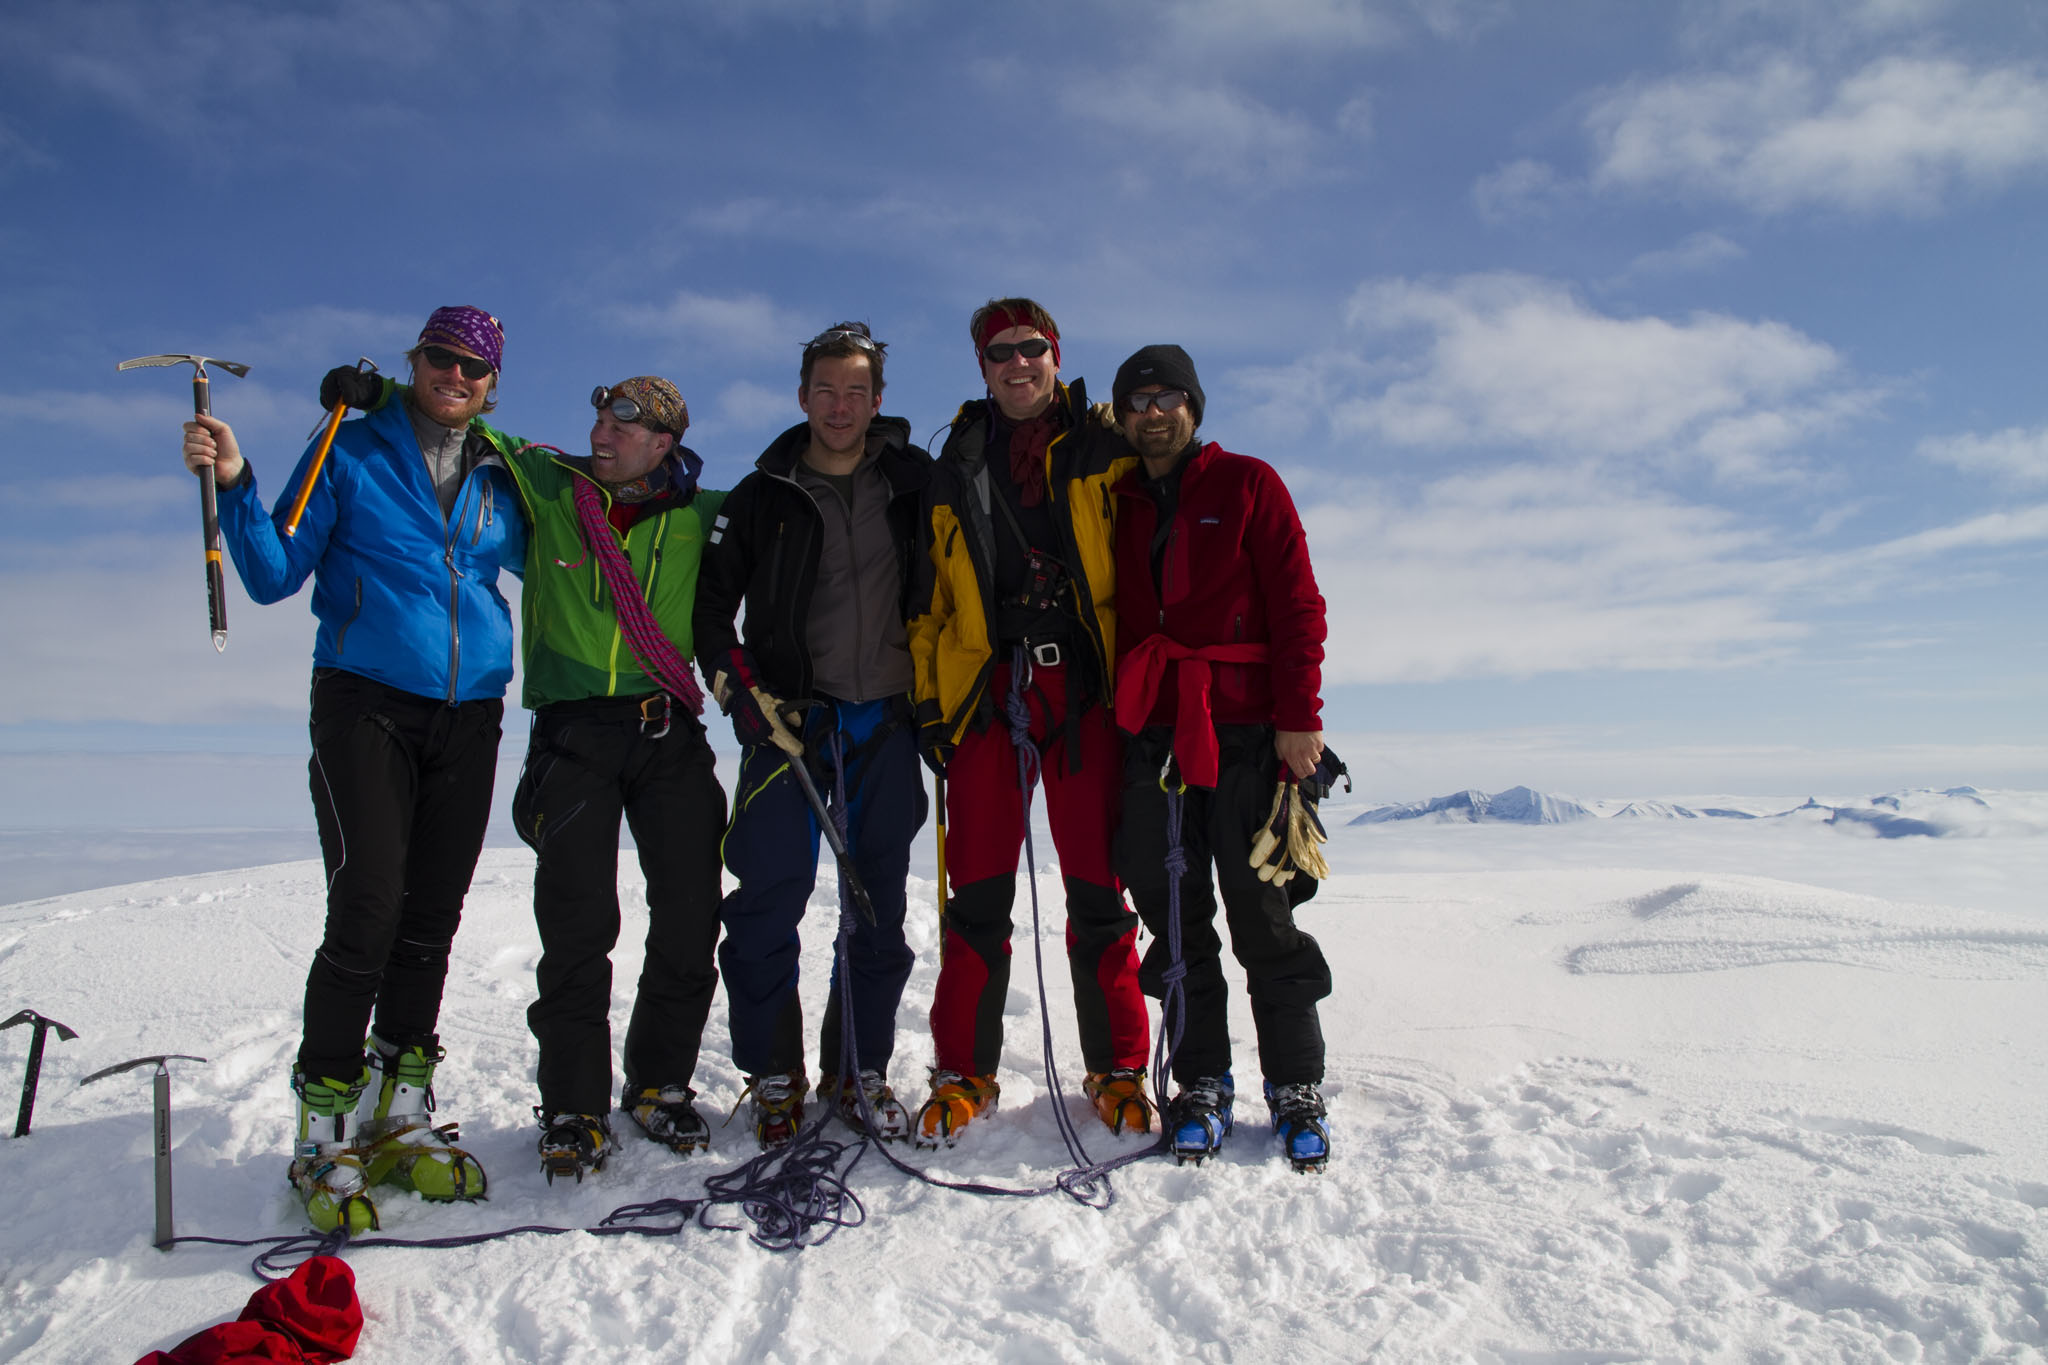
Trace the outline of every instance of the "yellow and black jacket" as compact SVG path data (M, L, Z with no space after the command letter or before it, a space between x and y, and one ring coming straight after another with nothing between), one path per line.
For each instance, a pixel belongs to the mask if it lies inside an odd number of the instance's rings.
M990 423L988 399L963 403L937 456L928 501L930 555L934 568L928 603L908 624L919 717L926 735L954 745L982 711L996 651L989 624L994 618L995 511L986 455ZM1138 462L1120 436L1092 418L1081 381L1058 386L1052 409L1060 428L1046 450L1047 503L1062 542L1057 549L1070 570L1071 607L1106 697L1114 694L1115 617L1113 503L1109 488Z

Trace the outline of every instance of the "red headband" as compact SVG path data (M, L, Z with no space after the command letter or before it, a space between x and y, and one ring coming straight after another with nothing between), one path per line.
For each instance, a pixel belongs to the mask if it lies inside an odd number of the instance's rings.
M1041 329L1039 322L1028 313L1021 310L1015 312L992 308L984 319L976 340L978 358L987 347L992 337L1012 328L1020 327L1040 331L1050 343L1053 365L1056 371L1060 365L1060 349L1058 332Z

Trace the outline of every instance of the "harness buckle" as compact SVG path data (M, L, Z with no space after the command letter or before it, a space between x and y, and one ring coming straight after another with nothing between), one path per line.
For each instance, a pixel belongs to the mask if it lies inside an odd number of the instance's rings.
M1039 667L1058 667L1062 661L1062 651L1058 641L1047 641L1042 643L1027 646L1028 651L1034 664Z
M671 698L665 693L657 693L642 699L638 706L641 733L645 737L658 740L666 736L671 729Z

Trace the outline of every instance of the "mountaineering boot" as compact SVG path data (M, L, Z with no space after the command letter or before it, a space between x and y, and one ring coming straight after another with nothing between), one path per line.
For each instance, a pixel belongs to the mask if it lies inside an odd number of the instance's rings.
M369 1182L357 1147L356 1110L369 1079L368 1067L353 1081L308 1077L295 1070L290 1084L297 1099L297 1138L287 1178L302 1199L308 1218L316 1230L325 1234L340 1227L352 1234L379 1228L375 1207L365 1192Z
M1295 1170L1320 1173L1327 1164L1329 1153L1329 1135L1324 1121L1328 1110L1315 1083L1278 1085L1268 1082L1264 1086L1272 1123Z
M1115 1133L1133 1132L1146 1133L1151 1132L1154 1106L1146 1091L1146 1069L1125 1067L1103 1072L1089 1072L1082 1087L1102 1121Z
M932 1091L918 1113L916 1146L924 1148L953 1145L957 1140L959 1132L977 1117L995 1111L1001 1091L993 1074L977 1076L933 1068L930 1075Z
M678 1085L627 1090L621 1105L648 1138L680 1154L707 1149L709 1144L709 1127L694 1107L695 1091L688 1087Z
M559 1176L573 1176L580 1183L585 1173L602 1170L615 1142L606 1116L568 1113L549 1115L537 1105L534 1112L542 1130L538 1148L543 1170L550 1184Z
M817 1092L821 1102L836 1106L840 1119L856 1132L865 1133L883 1141L898 1141L910 1135L910 1119L906 1109L893 1093L882 1072L870 1069L858 1072L858 1086L842 1087L839 1076L828 1074L820 1081ZM863 1096L874 1120L870 1128L861 1113Z
M367 1066L373 1082L368 1115L360 1120L360 1153L370 1184L392 1183L434 1201L468 1201L485 1197L488 1181L481 1166L471 1154L453 1144L459 1136L456 1123L433 1125L430 1115L435 1106L431 1082L438 1063L446 1055L433 1035L404 1047L371 1035Z
M1186 1083L1167 1105L1165 1126L1170 1135L1171 1148L1180 1164L1198 1164L1221 1149L1222 1140L1231 1133L1234 1123L1234 1082L1229 1072L1220 1076L1195 1078Z
M750 1112L755 1135L763 1151L785 1147L795 1138L803 1123L804 1115L803 1100L809 1088L808 1076L800 1070L749 1077L741 1096L742 1103L751 1095L752 1101Z

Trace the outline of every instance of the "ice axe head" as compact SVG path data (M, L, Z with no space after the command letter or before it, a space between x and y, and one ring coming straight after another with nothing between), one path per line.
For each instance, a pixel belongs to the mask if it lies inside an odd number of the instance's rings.
M238 378L246 376L250 367L245 364L192 354L173 353L134 358L117 364L117 372L138 368L171 366L179 364L191 364L194 368L193 388L195 413L210 415L209 380L206 369L207 365L214 365Z

